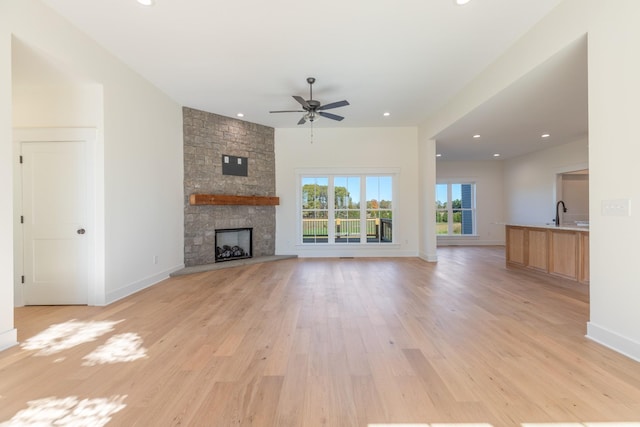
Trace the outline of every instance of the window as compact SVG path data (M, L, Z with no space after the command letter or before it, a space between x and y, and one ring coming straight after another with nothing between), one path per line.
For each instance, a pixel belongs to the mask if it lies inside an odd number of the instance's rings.
M349 177L334 177L334 184L333 188L335 197L334 209L335 243L359 243L361 238L360 189L360 177L356 176Z
M475 235L475 184L471 183L444 183L436 185L436 229L438 235L446 235L450 236L465 235Z
M326 243L328 236L327 224L328 216L328 177L311 177L302 179L302 221L303 243Z
M307 244L325 243L346 244L375 243L393 243L393 177L388 175L352 175L342 174L325 176L302 176L300 181L301 189L301 242Z
M391 193L392 185L392 178L389 176L370 176L366 178L366 190L367 228L367 242L392 242L392 197Z

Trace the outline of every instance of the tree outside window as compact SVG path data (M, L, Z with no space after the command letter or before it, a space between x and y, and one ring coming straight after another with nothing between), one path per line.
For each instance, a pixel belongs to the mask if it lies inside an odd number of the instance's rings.
M333 184L335 197L334 206L334 211L335 243L359 243L361 239L360 185L361 181L359 176L349 176L347 177L334 177Z
M302 213L303 243L327 243L328 239L328 231L327 227L329 199L328 198L328 177L306 177L302 179Z
M367 228L367 242L392 242L392 226L393 206L391 190L392 188L392 178L389 176L368 176L366 179L366 206Z

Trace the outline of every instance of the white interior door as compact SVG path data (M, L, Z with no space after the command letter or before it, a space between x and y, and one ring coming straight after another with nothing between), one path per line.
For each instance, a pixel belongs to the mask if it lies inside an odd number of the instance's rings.
M21 143L22 161L22 189L24 272L24 304L31 305L86 304L88 300L88 243L87 234L92 230L85 230L87 222L86 207L87 199L86 188L85 143L81 141L25 142Z

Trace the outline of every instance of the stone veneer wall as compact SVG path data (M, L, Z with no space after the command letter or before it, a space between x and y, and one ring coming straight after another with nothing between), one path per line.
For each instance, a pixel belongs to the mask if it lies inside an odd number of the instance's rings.
M219 229L253 227L253 256L266 256L275 254L275 206L213 206L209 205L191 206L188 198L192 193L209 194L275 196L275 172L274 129L264 126L185 107L183 111L184 152L184 170L185 266L191 266L215 263L215 230ZM222 175L222 154L248 158L248 177Z

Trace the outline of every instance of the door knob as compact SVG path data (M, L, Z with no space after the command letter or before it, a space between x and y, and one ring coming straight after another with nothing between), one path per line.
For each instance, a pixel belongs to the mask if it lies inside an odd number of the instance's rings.
M85 234L85 232L86 232L84 228L81 228L77 230L77 234Z

